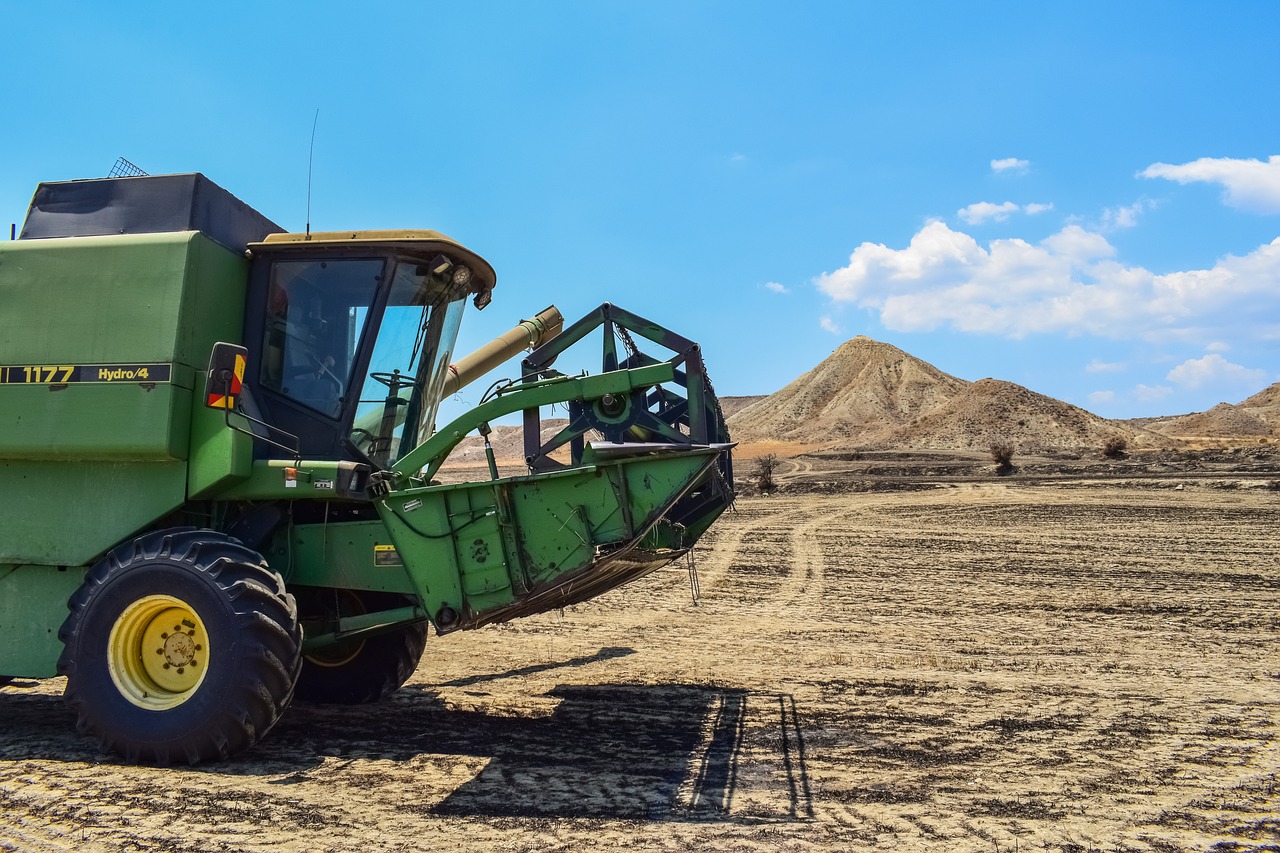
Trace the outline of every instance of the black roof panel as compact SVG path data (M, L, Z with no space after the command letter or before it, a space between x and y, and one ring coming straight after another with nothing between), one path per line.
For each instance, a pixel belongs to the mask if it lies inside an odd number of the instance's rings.
M36 189L19 239L172 232L196 230L236 252L243 252L248 243L260 241L268 234L285 230L201 174L200 173L111 178L41 183Z

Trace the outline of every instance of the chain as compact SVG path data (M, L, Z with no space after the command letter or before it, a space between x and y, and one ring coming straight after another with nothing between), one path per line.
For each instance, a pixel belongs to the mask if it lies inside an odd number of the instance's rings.
M615 333L619 340L621 340L628 354L629 358L636 359L639 354L639 351L629 331L625 328L615 323L614 328Z

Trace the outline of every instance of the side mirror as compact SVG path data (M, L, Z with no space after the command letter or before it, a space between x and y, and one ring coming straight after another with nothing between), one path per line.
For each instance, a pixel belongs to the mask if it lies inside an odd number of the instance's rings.
M245 347L230 343L220 342L215 344L211 353L206 379L205 395L207 408L234 410L240 393L247 362L248 351Z
M247 363L248 351L242 345L220 342L213 346L206 376L205 395L205 407L223 410L225 423L231 429L284 450L299 460L298 441L296 436L253 417L237 408ZM236 410L239 420L247 421L251 426L247 429L231 422L230 413ZM289 444L270 436L274 434L289 440Z

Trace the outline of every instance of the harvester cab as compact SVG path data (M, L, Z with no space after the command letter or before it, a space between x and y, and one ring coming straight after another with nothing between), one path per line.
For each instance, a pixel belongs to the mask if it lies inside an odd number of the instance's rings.
M244 340L257 351L257 369L245 377L244 388L278 436L290 436L300 457L335 457L382 470L411 450L434 422L467 299L487 305L495 283L495 274L487 262L442 235L431 231L274 234L248 248L253 253L247 298Z
M41 184L18 240L0 244L0 515L0 679L63 675L82 730L127 759L162 763L227 757L258 742L294 699L344 703L377 701L400 687L418 667L430 626L440 635L579 603L670 563L686 553L733 500L731 442L696 343L607 302L568 327L550 307L463 359L453 352L467 302L483 309L494 291L497 275L482 257L434 230L288 233L201 175L169 175ZM527 348L519 374L447 424L437 424L442 399ZM523 415L525 436L519 474L503 476L487 440L493 420ZM476 433L486 436L487 468L467 478L437 476L459 442ZM566 374L554 366L567 349L599 335L601 372ZM568 409L568 423L548 431L541 414L555 405Z

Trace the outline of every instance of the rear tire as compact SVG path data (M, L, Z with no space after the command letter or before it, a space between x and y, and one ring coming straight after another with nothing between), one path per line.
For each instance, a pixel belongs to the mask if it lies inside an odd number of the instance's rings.
M381 701L399 689L416 671L424 651L428 633L428 622L421 622L389 632L346 641L304 656L296 694L298 700L319 704L363 704ZM314 595L302 598L303 614L326 617L355 615L403 606L410 600L403 596L346 590L315 590Z
M278 720L292 698L300 665L301 636L294 599L259 555L231 537L213 531L178 528L143 535L111 551L89 571L84 584L69 601L70 614L58 633L65 646L57 670L67 677L65 696L78 712L78 730L96 738L104 751L117 753L128 761L162 764L226 758L257 743Z

